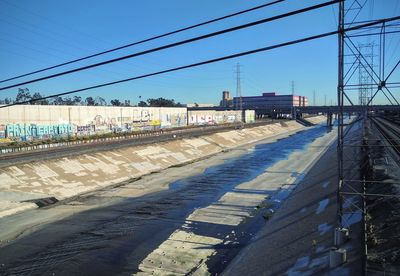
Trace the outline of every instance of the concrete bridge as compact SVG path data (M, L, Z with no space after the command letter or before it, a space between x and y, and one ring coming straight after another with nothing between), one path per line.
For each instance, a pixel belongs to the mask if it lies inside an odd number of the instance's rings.
M303 117L303 114L317 114L324 113L327 117L327 125L332 127L333 116L340 113L339 106L308 106L306 107L297 107L292 110L292 114L294 118ZM367 112L375 111L373 112L390 111L395 111L400 112L400 105L371 105L367 106L363 105L349 105L341 107L344 113L359 113L369 111Z
M400 111L400 105L371 105L367 106L363 105L345 105L347 106L343 106L343 112L362 112L366 110L369 111ZM335 105L336 106L315 106L297 107L295 108L298 114L299 113L315 114L320 113L338 113L339 111L339 107Z

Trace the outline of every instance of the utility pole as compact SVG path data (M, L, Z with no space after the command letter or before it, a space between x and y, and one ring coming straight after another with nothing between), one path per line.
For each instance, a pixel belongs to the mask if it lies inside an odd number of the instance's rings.
M324 96L324 106L326 106L326 102L327 98L326 93Z

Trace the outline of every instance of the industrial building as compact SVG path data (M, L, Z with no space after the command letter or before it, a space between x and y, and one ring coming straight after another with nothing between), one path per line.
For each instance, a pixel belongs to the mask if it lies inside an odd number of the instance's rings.
M222 94L222 100L220 102L220 106L222 107L226 107L226 108L234 106L233 105L233 100L230 96L230 92L228 91L223 91Z
M229 91L222 91L222 99L220 102L220 108L230 109L228 108L236 109L255 110L256 116L261 117L265 115L272 116L278 116L286 114L291 114L293 107L304 107L308 106L308 101L307 97L303 96L293 95L279 95L275 92L264 93L260 96L249 96L235 97L231 98Z
M260 96L256 96L236 97L233 98L233 106L241 106L245 109L276 109L286 109L298 106L308 106L308 101L307 97L303 96L291 95L277 95L276 92L267 92L269 93L264 93Z

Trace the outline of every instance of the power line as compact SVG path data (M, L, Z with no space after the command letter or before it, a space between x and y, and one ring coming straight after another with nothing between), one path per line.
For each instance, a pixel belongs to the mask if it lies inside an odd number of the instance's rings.
M266 7L271 6L287 0L278 0L267 3L244 10L227 15L217 18L200 23L186 27L173 31L162 34L131 43L121 46L90 55L59 64L34 71L3 80L0 81L1 83L13 80L27 76L46 71L56 68L88 59L98 56L113 52L130 47L141 44L161 38L169 36L175 34L202 26L217 22L225 19L243 14L260 9Z
M0 106L0 108L4 108L16 105L24 104L55 97L63 96L76 93L94 89L109 86L134 80L141 79L153 76L181 70L204 65L248 55L271 50L283 47L317 39L334 35L339 33L340 31L337 30L303 38L269 46L264 47L252 50L221 57L200 62L164 70L146 74L125 79L101 84L88 87L42 97L37 99L14 103L6 105ZM384 19L374 22L368 23L352 27L342 30L346 32L363 28L369 26L382 23L396 20L400 20L400 16Z
M13 18L21 24L17 24L4 20L1 15L1 6L0 8L0 21L4 21L6 23L14 26L20 28L29 32L29 34L34 34L42 37L43 36L51 39L52 42L55 42L64 46L75 49L75 54L69 54L71 51L64 50L64 58L58 57L58 61L51 61L54 65L55 62L59 63L61 59L62 60L76 59L80 57L89 53L93 53L93 51L104 51L114 46L109 45L98 48L83 46L82 45L76 46L76 41L67 36L63 33L58 32L60 31L55 32L49 29L35 28L36 25L32 25L28 22L19 18ZM5 2L4 0L0 0L0 4L3 3L8 4L16 8L20 9L28 14L36 16L43 20L47 20L51 24L56 24L69 29L75 32L85 36L90 36L97 40L99 43L96 44L96 47L102 42L104 46L105 41L97 38L90 34L86 34L80 31L74 29L69 26L61 24L56 21L47 18L41 15L34 13L16 5L12 3ZM101 69L105 72L111 73L120 77L121 73L118 73L113 70L107 69ZM136 63L135 67L142 68L147 70L151 69L147 66L144 67L137 64ZM128 49L123 49L121 54L129 54ZM46 43L46 46L41 46L40 49L51 49ZM76 50L82 50L81 55L80 56L76 54ZM126 67L124 66L119 68L119 72L120 70L127 71ZM22 38L18 38L18 40L25 40L30 42L25 45L28 45L32 42ZM18 37L13 34L6 33L9 36ZM152 64L155 62L148 62L147 60L146 64ZM48 63L43 66L48 66L53 65ZM169 76L169 78L176 78L173 76ZM52 49L56 51L61 51L56 49ZM35 41L34 43L36 44L39 42ZM72 41L75 44L71 44ZM69 55L65 55L66 52ZM155 63L156 65L161 65L156 63ZM96 75L98 73L93 73ZM104 78L104 74L102 77Z
M231 32L265 23L270 22L281 19L287 17L317 9L337 3L343 0L334 0L327 2L305 8L286 13L252 22L245 24L214 32L204 35L195 37L181 41L165 45L147 50L123 56L109 60L85 66L43 77L11 85L5 87L1 87L0 90L3 90L20 86L57 77L100 66L131 58L162 50L193 42L204 39L220 35L226 33Z
M42 15L31 10L25 8L21 6L15 4L15 2L11 3L9 1L3 0L0 3L3 3L13 7L18 10L20 10L32 16L34 16L41 19L46 21L53 25L55 24L65 29L68 29L82 36L87 37L91 37L96 40L102 43L104 43L107 41L103 41L94 36L90 33L86 32L81 32L83 31L74 28L69 25L63 24L62 23L58 21Z
M152 76L163 74L171 72L199 66L217 62L238 57L278 48L303 42L336 34L338 33L338 31L330 32L314 36L304 38L271 46L260 48L253 50L239 53L222 57L188 65L173 68L134 77L130 78L107 83L97 85L93 86L61 93L51 95L43 97L39 99L25 101L2 106L0 108L3 108L20 104L24 104L55 97L62 96L103 87L130 81L145 78Z

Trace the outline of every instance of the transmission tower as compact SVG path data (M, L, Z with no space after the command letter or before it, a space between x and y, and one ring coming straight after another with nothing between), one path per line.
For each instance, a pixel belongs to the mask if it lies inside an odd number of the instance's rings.
M237 63L236 66L236 97L237 97L235 109L238 110L242 110L243 106L242 105L242 101L241 84L241 74L240 67L241 67L240 63Z
M337 148L338 158L337 221L334 243L339 253L346 238L340 239L353 226L349 219L356 214L362 214L364 229L364 245L363 264L364 274L367 270L367 219L366 198L372 196L384 198L392 195L388 194L380 195L370 195L366 193L366 186L365 173L359 168L371 161L370 156L362 152L368 149L368 117L375 112L371 102L380 95L379 103L385 98L394 107L400 103L393 93L393 89L397 89L399 82L398 71L400 63L400 59L397 54L398 61L393 65L386 60L388 48L386 44L387 36L394 36L399 33L397 29L400 23L398 17L387 18L379 20L358 18L367 1L351 0L339 2L338 25L338 71L337 104L338 114L337 118L338 130ZM355 105L354 100L361 106L356 119L345 122L346 107ZM350 29L361 22L367 22L371 25L354 30ZM379 48L378 60L374 60L374 46ZM393 55L399 52L394 51ZM370 41L375 38L375 42Z
M315 90L313 90L313 106L317 105L316 104L316 97Z
M366 106L369 101L372 97L373 89L372 90L373 84L373 80L371 76L373 76L374 60L374 49L375 45L373 41L372 43L363 44L359 43L358 46L358 53L356 58L358 59L359 83L359 93L358 97L359 105ZM370 66L363 66L363 57L367 61Z
M293 80L291 82L291 89L292 97L294 95L295 91L295 84Z

